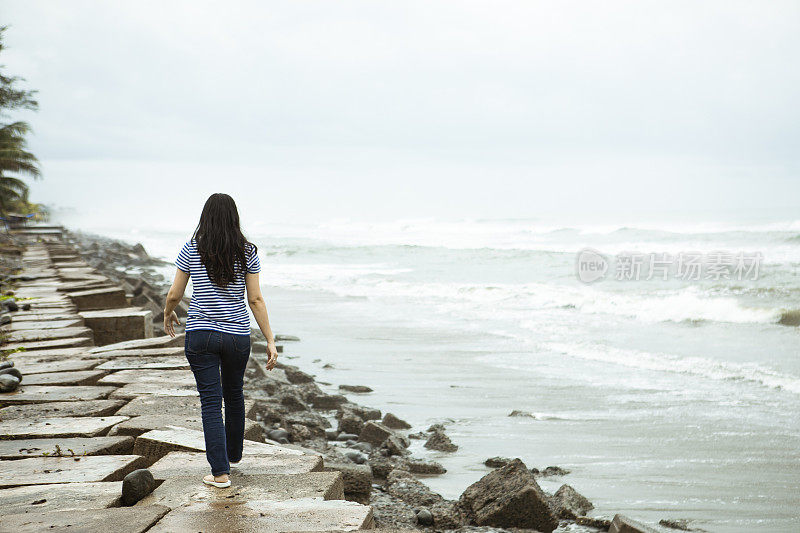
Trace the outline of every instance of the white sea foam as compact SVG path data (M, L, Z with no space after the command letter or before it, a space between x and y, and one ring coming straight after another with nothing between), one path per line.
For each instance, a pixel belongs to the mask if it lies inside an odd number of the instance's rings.
M776 389L782 389L800 395L800 376L781 373L755 363L738 363L719 361L702 357L685 357L661 353L653 353L607 346L594 343L571 343L545 342L540 345L542 348L580 359L607 363L629 367L654 371L694 375L715 380L745 381Z
M580 313L624 316L648 323L660 322L705 321L736 323L776 323L782 314L780 309L745 307L732 297L707 295L694 286L678 290L647 293L614 292L583 285L560 285L540 283L506 284L481 284L434 282L416 282L393 279L394 275L409 271L382 264L360 264L340 265L327 264L274 264L264 269L264 283L288 289L325 291L339 296L372 299L399 299L411 304L423 302L427 305L439 307L442 311L460 313L477 309L490 309L494 317L503 312L508 318L524 319L531 310L556 309L574 309Z

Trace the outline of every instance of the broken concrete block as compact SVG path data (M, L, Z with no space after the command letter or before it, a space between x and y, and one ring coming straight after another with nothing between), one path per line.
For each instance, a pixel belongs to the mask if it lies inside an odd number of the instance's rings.
M118 287L93 289L68 293L69 298L79 311L97 310L127 307L128 303L123 289Z
M148 457L152 460L156 460L173 451L205 451L205 442L203 432L179 427L170 427L169 429L157 430L152 430L137 437L134 446L134 453ZM292 455L303 455L303 452L283 446L249 441L245 441L243 455L267 455L271 454Z
M81 371L53 372L34 374L25 377L25 385L90 385L98 382L99 379L106 375L106 372L99 370L85 370Z
M223 507L207 502L194 502L171 511L149 531L155 533L182 531L229 531L231 523L246 523L248 531L261 532L328 531L351 531L361 529L371 529L373 526L372 507L342 500L322 500L315 498L302 498L291 500L280 501L266 500L251 500L245 503L232 503Z
M169 508L161 506L150 506L148 507L134 508L118 507L114 508L55 511L34 514L30 513L3 516L3 527L18 533L31 533L45 531L102 531L106 533L140 533L148 530L168 512Z
M153 338L153 316L151 311L132 307L86 311L79 313L85 321L85 325L93 331L96 345L101 346L137 339Z
M149 505L154 504L165 505L172 508L198 501L214 501L226 504L233 502L242 503L252 500L270 500L279 501L299 498L344 499L341 473L335 472L310 472L297 474L269 474L237 476L235 486L223 489L198 484L196 477L174 477L166 479L151 495L143 499L138 505Z
M459 502L475 525L505 528L512 527L535 529L542 532L551 533L559 524L548 504L548 496L541 489L531 473L520 459L515 459L506 465L491 472L467 488L461 496Z
M0 434L6 439L52 438L61 437L92 437L102 435L114 425L129 419L125 416L110 416L106 417L65 417L18 419L4 420L0 421Z
M111 392L115 391L115 387L95 386L38 386L32 385L30 386L22 384L17 391L1 395L0 397L3 404L21 404L51 402L76 401L101 399L105 399Z
M46 457L69 456L130 454L133 448L134 438L127 436L100 436L88 438L82 437L46 438L11 440L0 440L0 459L16 459L28 457Z
M295 455L271 454L269 455L244 455L239 463L231 465L231 475L235 477L246 475L279 474L292 474L316 471L322 471L323 463L321 456L309 455ZM201 477L209 473L210 469L205 453L193 452L171 452L148 468L156 479L167 479L180 476Z
M87 400L85 401L59 402L52 402L37 404L27 404L13 405L0 409L0 420L6 420L23 418L46 417L81 417L85 416L100 417L115 414L124 404L124 400Z
M78 483L102 481L120 481L128 472L144 466L144 461L142 457L135 455L97 455L95 456L65 457L36 457L4 461L0 461L0 488L27 485L38 485L56 483Z
M117 505L120 498L121 482L94 482L90 483L68 483L47 485L45 489L42 485L21 486L0 490L0 512L4 516L26 513L33 513L37 514L60 510L71 510L100 509ZM41 494L46 490L46 498Z

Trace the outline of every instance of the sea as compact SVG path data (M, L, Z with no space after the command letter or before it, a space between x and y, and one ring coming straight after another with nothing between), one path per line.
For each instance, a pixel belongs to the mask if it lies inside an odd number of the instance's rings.
M300 337L300 342L286 343L283 360L315 375L333 393L341 384L368 385L374 392L348 395L354 401L390 412L411 423L415 432L441 422L459 450L451 453L427 451L419 440L412 441L412 452L445 465L447 473L422 480L447 498L457 498L466 487L490 471L483 462L491 456L520 457L528 467L560 466L568 475L539 478L543 489L553 492L566 482L595 504L591 515L610 517L619 512L655 525L662 519L686 519L691 527L713 532L800 532L800 307L800 210L766 212L634 214L538 217L522 219L413 219L390 221L254 222L243 230L257 244L262 265L261 281L274 331ZM71 227L143 244L151 254L172 262L197 221L172 229L138 226L136 220L116 227L66 216L64 222Z

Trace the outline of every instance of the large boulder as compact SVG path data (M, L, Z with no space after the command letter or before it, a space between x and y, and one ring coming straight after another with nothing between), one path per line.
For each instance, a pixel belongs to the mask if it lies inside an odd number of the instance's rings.
M336 416L339 417L348 410L354 413L364 421L375 420L381 420L381 410L363 406L350 402L348 402L340 406Z
M364 421L355 412L348 410L344 410L338 420L338 427L339 431L349 433L360 434L364 426Z
M410 429L411 425L391 413L386 413L383 418L382 423L386 426L392 429Z
M156 484L153 474L147 469L139 469L131 472L123 478L122 489L122 503L127 506L133 505L151 493L156 488Z
M439 451L452 452L456 451L458 448L442 430L438 428L435 428L425 443L423 447L430 449Z
M544 533L551 533L558 525L558 520L548 504L550 498L539 486L533 475L520 459L515 459L508 464L491 472L467 488L461 496L459 502L472 523L479 526L508 527L535 529Z
M368 502L372 486L372 469L367 465L361 464L357 464L350 462L331 462L325 461L324 468L325 471L337 471L341 472L343 477L344 493L346 499L352 501L363 503Z
M313 376L299 370L296 366L286 365L280 365L279 363L278 368L282 368L285 372L287 378L290 383L295 384L313 382Z
M342 395L332 395L323 393L321 394L312 394L309 399L312 405L316 408L326 410L334 410L343 404L347 402L347 398Z
M20 380L15 376L8 374L0 374L0 392L4 393L7 392L12 392L16 390L20 384Z
M442 496L434 492L423 483L417 479L407 470L396 469L391 471L387 478L386 488L389 493L409 504L416 507L424 507L429 506L444 500Z
M385 439L380 449L384 451L388 455L405 455L409 453L407 449L408 443L399 436L395 435L391 435Z
M386 439L394 435L391 430L379 422L370 421L365 423L363 428L359 435L359 440L363 442L367 442L376 447L380 447Z
M560 518L569 519L573 520L578 516L584 516L586 513L594 508L593 504L568 484L564 484L555 492L550 501L551 507L555 515Z

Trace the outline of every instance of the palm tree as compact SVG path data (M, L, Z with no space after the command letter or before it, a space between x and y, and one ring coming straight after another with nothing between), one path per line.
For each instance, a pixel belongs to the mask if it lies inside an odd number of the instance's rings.
M40 176L37 158L31 153L26 150L27 143L24 136L31 130L26 122L16 122L0 127L0 210L4 215L10 207L16 204L27 204L28 185L19 178L12 174L26 174L37 180Z

